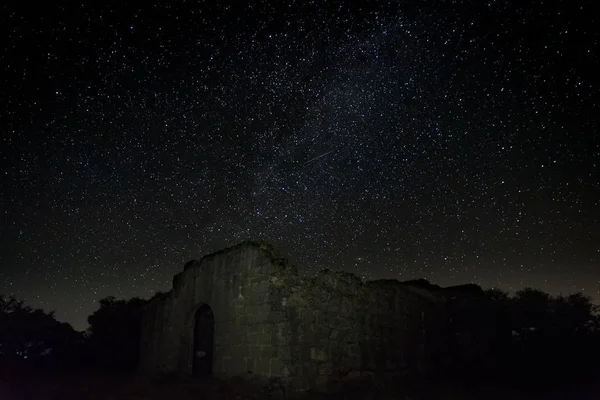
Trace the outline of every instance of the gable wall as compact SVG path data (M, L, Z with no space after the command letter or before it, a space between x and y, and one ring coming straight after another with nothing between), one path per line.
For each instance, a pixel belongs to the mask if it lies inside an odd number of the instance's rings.
M215 319L213 373L217 376L256 376L284 378L293 389L301 391L337 379L355 376L404 374L427 371L443 345L440 335L443 319L443 303L430 292L403 285L396 281L379 281L363 282L355 275L342 272L323 271L313 278L300 277L268 247L255 243L244 243L187 264L183 272L175 276L173 288L164 300L157 299L146 306L142 338L141 369L147 372L172 371L191 373L192 364L194 313L201 304L209 304Z

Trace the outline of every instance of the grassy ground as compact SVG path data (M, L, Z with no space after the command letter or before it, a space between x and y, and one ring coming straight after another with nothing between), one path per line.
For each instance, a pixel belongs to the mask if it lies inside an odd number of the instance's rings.
M12 382L0 381L0 400L171 400L212 399L233 400L281 398L282 392L273 388L261 388L246 381L233 379L228 381L213 379L194 380L190 379L183 380L179 379L150 380L123 376L80 375L62 376L30 376L13 377ZM390 400L394 399L403 400L509 400L542 399L546 400L575 399L585 400L600 399L600 383L587 385L575 385L561 389L541 388L520 389L498 385L472 383L460 385L452 382L411 385L375 389L373 386L355 382L350 382L326 393L312 393L305 395L307 399Z

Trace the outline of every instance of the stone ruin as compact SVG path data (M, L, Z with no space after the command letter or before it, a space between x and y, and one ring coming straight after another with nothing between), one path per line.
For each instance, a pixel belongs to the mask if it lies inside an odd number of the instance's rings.
M446 315L447 297L438 287L400 282L395 280L362 281L354 274L325 270L310 278L300 277L295 269L268 244L256 242L245 242L185 264L184 271L174 276L172 290L149 301L143 312L140 371L149 374L172 372L193 375L211 374L217 377L276 378L295 391L304 391L348 378L370 376L394 377L429 373L447 362L449 320Z

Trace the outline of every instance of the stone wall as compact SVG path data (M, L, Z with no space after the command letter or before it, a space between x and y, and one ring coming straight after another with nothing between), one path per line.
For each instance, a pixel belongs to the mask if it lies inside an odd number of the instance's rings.
M147 372L172 371L191 373L192 365L194 313L202 304L209 304L214 314L214 347L213 374L219 376L246 376L279 377L294 389L300 391L338 379L368 375L385 376L427 372L443 349L442 331L444 307L443 298L433 292L390 280L363 282L355 275L342 272L322 271L313 278L304 278L267 244L247 242L186 264L183 272L175 276L171 292L150 302L144 312L140 369Z
M272 310L268 302L271 274L294 273L286 270L287 266L255 242L242 244L205 257L199 262L193 261L185 265L184 271L174 277L172 290L163 298L154 299L146 306L143 319L140 370L150 373L175 371L191 373L192 365L194 313L201 305L206 304L211 307L214 317L214 346L213 373L218 376L246 375L249 371L266 376L283 376L283 366L278 360L279 352L284 351L278 341L283 315Z
M316 277L309 279L289 276L275 278L270 294L273 299L282 299L280 305L272 305L285 312L287 322L281 342L290 344L290 358L284 360L290 384L299 390L323 385L333 380L339 380L349 377L372 376L387 377L427 372L443 351L439 328L444 323L443 312L443 301L432 293L402 284L397 281L373 281L364 283L353 274L323 270Z

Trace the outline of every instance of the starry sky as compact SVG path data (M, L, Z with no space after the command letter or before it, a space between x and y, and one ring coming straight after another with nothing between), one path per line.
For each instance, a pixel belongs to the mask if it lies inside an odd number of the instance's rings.
M220 2L169 1L137 8L118 2L49 2L33 7L27 2L9 1L0 6L0 216L0 293L14 294L35 306L56 310L56 316L81 330L103 296L142 297L170 288L172 276L189 260L248 239L263 238L281 249L307 275L324 268L348 270L366 279L393 278L401 280L424 278L443 286L472 282L513 291L529 285L555 294L579 291L600 300L600 207L597 70L600 52L597 14L592 11L593 2L559 1L536 4L518 1L292 1L265 3L251 0L230 5Z

